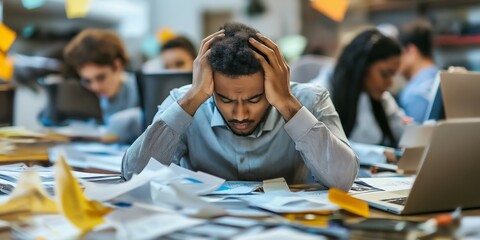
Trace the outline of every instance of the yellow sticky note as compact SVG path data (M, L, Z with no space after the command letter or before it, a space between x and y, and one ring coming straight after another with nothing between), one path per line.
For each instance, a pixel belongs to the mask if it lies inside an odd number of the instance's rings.
M63 156L60 156L60 158L55 165L56 180L55 185L55 189L58 206L63 215L74 225L82 231L82 233L86 233L98 225L104 223L103 216L110 212L112 209L104 206L100 203L96 201L89 201L84 195L76 178L72 175L71 168L66 163Z
M358 199L355 198L349 195L345 192L341 190L337 189L331 188L328 195L329 201L337 205L341 208L347 211L358 215L364 217L368 217L369 215L369 208L367 203Z
M14 69L13 60L6 56L2 53L0 53L0 79L7 81L11 79L12 78Z
M349 5L348 0L312 0L311 2L311 6L318 11L338 22L342 21L343 20Z
M68 18L81 18L85 17L88 13L89 5L90 0L66 0L65 5L66 13Z
M54 201L48 195L44 188L41 184L41 179L35 171L26 171L20 176L19 181L16 187L11 194L9 200L0 206L0 213L28 212L33 213L58 213L57 207Z
M12 30L2 23L0 23L0 51L6 53L10 47L13 43L16 37L16 33Z
M175 32L171 29L167 27L163 28L162 28L158 31L157 32L157 39L162 45L166 43L166 42L171 40L175 38L176 36Z

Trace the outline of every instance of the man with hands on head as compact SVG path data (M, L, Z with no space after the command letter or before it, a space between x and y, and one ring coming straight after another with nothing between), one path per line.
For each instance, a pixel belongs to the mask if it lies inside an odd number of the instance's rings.
M260 181L284 176L288 183L306 183L316 181L328 187L334 187L347 191L351 186L358 172L358 160L349 146L336 111L326 90L318 86L306 84L289 83L289 68L275 43L254 29L239 23L230 23L223 26L221 30L209 36L203 40L197 57L194 62L192 84L172 91L167 99L161 104L153 122L128 150L123 158L122 173L127 180L144 168L151 157L165 164L174 163L193 170L206 172L230 180Z

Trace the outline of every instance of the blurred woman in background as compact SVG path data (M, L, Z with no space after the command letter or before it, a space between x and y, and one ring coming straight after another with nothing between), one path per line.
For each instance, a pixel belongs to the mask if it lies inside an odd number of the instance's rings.
M352 147L356 150L355 143L369 144L396 147L400 137L403 132L406 119L404 112L398 106L391 94L387 91L392 84L394 76L399 68L402 49L401 45L391 38L385 36L377 30L366 30L355 37L343 50L337 62L331 82L331 96L342 123L345 133L352 143ZM358 154L361 162L368 162L372 160L362 156L359 149Z

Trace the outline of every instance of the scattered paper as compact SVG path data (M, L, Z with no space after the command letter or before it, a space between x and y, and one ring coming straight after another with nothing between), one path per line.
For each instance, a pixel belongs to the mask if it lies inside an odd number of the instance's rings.
M251 206L259 207L266 210L278 213L296 213L303 212L326 211L330 211L337 210L339 207L331 203L328 199L324 198L307 197L297 193L277 191L274 192L256 195L245 195L235 196L235 198L239 198L243 200L248 201Z
M194 216L209 217L227 214L222 208L204 201L196 195L206 193L207 194L217 189L225 180L200 172L195 172L181 168L173 164L167 167L152 158L147 165L139 175L134 175L131 180L123 183L113 185L107 184L100 184L84 182L86 197L100 201L105 201L112 200L128 202L140 202L146 204L152 204L163 207L167 209L173 209L188 215Z
M66 0L65 4L66 14L68 18L81 18L85 17L88 13L89 5L90 0Z
M458 228L455 232L455 237L458 239L480 239L480 217L476 216L465 216L461 218L461 222L459 227Z
M249 194L258 189L262 187L262 183L260 182L248 181L227 181L215 191L209 194L210 195L228 195L245 194Z
M226 212L223 208L210 203L203 200L188 190L183 188L182 185L177 184L173 183L168 186L161 184L151 183L152 192L151 190L153 202L158 205L169 207L173 207L177 211L182 213L186 215L205 218L226 215Z
M241 229L234 227L221 225L211 224L204 224L202 225L201 225L186 229L182 231L183 234L187 234L182 238L187 239L203 236L202 237L209 239L230 239L233 237L238 235L241 231ZM187 236L193 236L191 237L185 237Z
M201 172L194 172L190 170L181 167L177 165L172 163L169 167L172 172L178 177L176 178L181 178L181 182L182 188L188 191L197 195L203 195L208 194L218 189L226 180L212 175Z
M261 222L257 220L254 219L242 218L227 216L226 217L222 217L214 219L213 222L219 224L233 226L241 228L246 228L253 227L259 225L261 225Z
M100 202L88 200L84 195L75 177L73 176L70 168L63 157L60 158L55 165L56 178L55 191L57 202L60 210L65 217L83 233L85 233L91 230L96 226L102 224L104 221L103 216L110 212L113 209L103 206Z
M332 1L320 0L312 0L311 2L311 6L315 9L334 20L338 22L342 21L343 20L348 8L348 0L336 0Z
M382 178L384 177L381 177L377 178L362 178L358 179L370 186L386 191L393 191L409 189L412 187L415 179L415 177L390 177Z
M107 138L109 135L108 131L105 126L99 126L94 124L76 121L74 121L67 126L59 127L53 127L48 129L58 134L73 138L89 138L100 139Z
M18 183L6 202L0 205L0 214L18 212L45 213L58 213L57 207L53 199L50 198L45 190L41 184L40 176L34 171L29 171L22 173ZM8 185L2 184L5 188Z
M59 155L63 154L67 162L70 166L84 168L89 168L100 169L115 172L121 172L122 159L126 148L116 144L87 143L73 143L71 144L59 145L48 149L50 162L55 162Z
M350 195L354 195L366 193L373 192L383 191L382 189L374 188L376 187L369 186L362 182L358 180L359 181L355 181L352 186L348 193ZM360 182L362 183L359 183Z
M105 221L114 226L117 231L116 239L155 239L167 234L183 229L191 227L205 222L205 220L185 217L177 214L170 214L162 213L138 207L129 207L131 208L118 209L107 216Z
M119 196L127 193L148 183L155 178L162 178L166 179L175 177L171 171L166 167L164 165L153 159L152 158L144 169L139 175L135 175L128 181L118 184L105 184L86 182L82 182L85 188L84 194L90 199L100 201L107 201L115 198ZM139 196L145 198L150 198L150 195L146 196Z
M202 197L202 200L206 201L222 208L226 211L228 216L247 217L264 217L271 216L273 213L257 208L251 208L248 201L237 198L233 195L210 195ZM244 196L243 194L240 196Z
M289 192L290 190L284 178L283 177L281 178L277 178L263 181L263 191L266 193L277 191L285 191Z
M73 225L62 215L58 214L52 215L43 215L33 216L22 221L18 224L13 224L12 228L16 231L15 238L22 239L76 239L80 237L81 232Z
M307 240L317 240L328 239L324 237L319 235L315 235L309 234L296 230L290 228L280 227L281 228L276 228L252 235L241 236L233 238L235 240L261 240L282 239L286 239Z

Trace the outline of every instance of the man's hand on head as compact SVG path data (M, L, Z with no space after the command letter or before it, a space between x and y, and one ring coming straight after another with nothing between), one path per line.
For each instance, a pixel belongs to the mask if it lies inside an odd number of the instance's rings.
M202 103L212 96L214 87L213 78L213 73L207 59L210 53L210 46L212 42L216 39L223 38L225 35L223 29L219 31L214 33L202 40L201 46L199 50L199 53L194 61L193 68L193 73L192 86L185 96L178 102L181 107L188 113L193 116L196 111Z
M281 54L277 45L270 39L258 33L257 36L266 44L263 44L253 38L249 39L250 43L267 57L268 61L260 54L252 50L256 57L261 63L265 73L265 95L270 104L274 106L282 115L286 121L290 120L298 111L302 106L300 102L293 95L290 88L290 68Z

